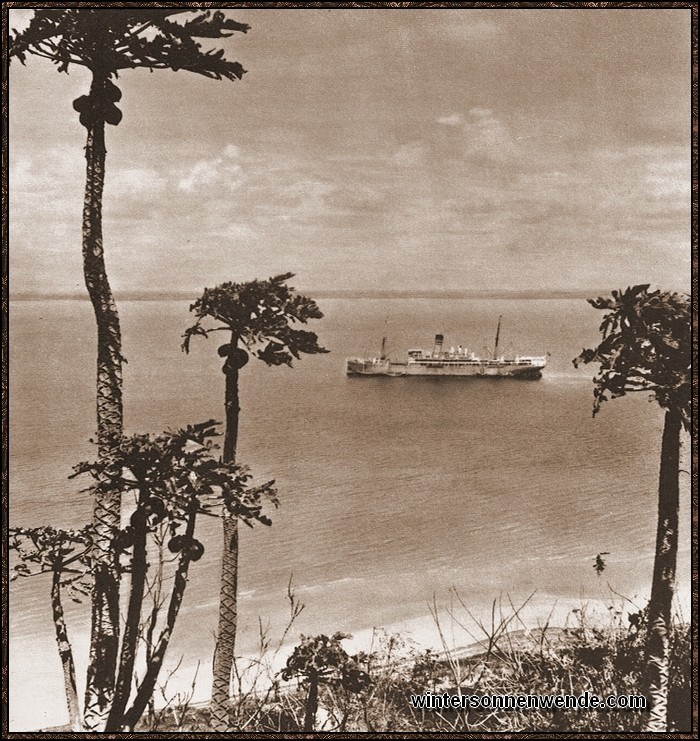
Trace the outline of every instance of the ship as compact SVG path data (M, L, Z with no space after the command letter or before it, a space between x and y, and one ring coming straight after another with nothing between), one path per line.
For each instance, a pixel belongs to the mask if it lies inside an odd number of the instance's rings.
M444 336L440 333L435 335L433 350L415 349L408 349L406 361L393 361L386 355L386 336L382 341L381 354L373 358L346 358L346 376L380 376L399 377L408 376L495 377L533 379L540 378L547 363L547 356L513 355L499 355L499 342L502 317L499 317L492 357L482 358L461 345L444 349Z

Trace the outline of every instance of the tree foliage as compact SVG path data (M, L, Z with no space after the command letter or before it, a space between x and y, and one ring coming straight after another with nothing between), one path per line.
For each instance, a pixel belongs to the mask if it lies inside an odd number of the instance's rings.
M89 474L93 480L88 490L95 494L103 487L134 496L137 510L131 517L133 521L138 511L145 514L149 530L153 531L157 526L165 521L174 537L195 504L197 512L206 515L218 515L222 507L251 526L256 522L269 524L269 518L262 513L266 501L276 506L278 502L273 480L257 487L251 485L251 473L246 466L223 462L215 454L214 437L219 436L214 419L173 431L164 432L158 435L140 434L125 437L106 454L96 461L79 463L72 476ZM122 545L130 549L130 533L128 525L121 533Z
M338 632L331 636L321 635L313 637L301 636L301 642L295 648L281 674L283 680L287 681L296 676L306 680L314 676L324 683L336 683L353 692L358 692L369 686L369 675L359 667L358 662L346 652L341 643L342 640L352 638L349 634Z
M116 104L121 98L121 91L109 78L117 78L122 70L135 68L185 70L215 79L239 80L245 72L240 63L226 60L223 49L204 49L196 38L216 39L229 37L236 32L247 32L249 27L228 17L221 11L206 10L195 14L186 9L141 9L133 8L111 9L37 9L27 28L20 32L13 30L9 45L9 55L24 64L28 54L46 58L57 65L58 71L68 73L71 65L83 66L93 73L94 82L89 94L78 97L72 105L79 114L81 124L88 129L101 122L118 126L123 116Z
M305 711L304 730L310 732L314 730L315 720L318 707L319 688L322 684L342 688L348 692L357 694L368 688L371 683L370 675L361 668L356 657L350 657L341 644L341 640L351 638L348 634L338 632L329 637L323 634L313 637L301 636L301 642L295 648L281 673L282 680L287 681L295 677L300 678L307 688Z
M90 591L90 582L89 578L91 565L90 551L92 547L93 528L89 525L79 529L69 530L46 526L32 528L20 527L9 528L9 550L15 553L17 558L10 570L10 581L23 577L34 576L45 573L58 572L60 588L68 588L72 599L77 602Z
M202 296L189 307L198 319L183 335L183 349L189 353L191 337L198 335L207 337L211 331L228 330L261 360L271 366L286 364L291 367L293 358L299 359L301 353L312 354L329 352L318 344L318 337L314 332L292 328L295 323L306 324L309 320L322 318L323 314L313 300L297 293L285 282L293 277L292 272L271 277L267 280L256 280L245 283L226 282L211 289L206 288ZM207 318L221 324L213 327L204 325ZM224 344L219 353L227 356L229 347Z
M689 295L673 292L649 291L649 283L613 292L610 298L589 299L593 308L608 311L599 327L604 339L596 348L586 349L573 361L575 365L597 362L601 364L594 382L594 415L599 411L604 401L638 391L650 392L663 409L679 411L685 427L689 429L691 413L691 309Z
M196 38L226 38L237 32L247 32L250 26L235 21L219 10L207 10L196 13L189 9L165 8L84 8L37 9L26 30L19 32L13 29L8 53L24 64L28 53L49 59L56 64L59 72L68 72L71 64L86 67L92 71L117 76L120 70L137 68L185 70L216 79L240 79L245 71L239 63L225 60L223 50L204 50Z

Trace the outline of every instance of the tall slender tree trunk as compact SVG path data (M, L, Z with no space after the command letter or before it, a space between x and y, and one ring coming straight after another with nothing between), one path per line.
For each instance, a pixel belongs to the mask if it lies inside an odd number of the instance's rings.
M52 578L51 598L55 631L59 654L62 666L67 705L71 730L78 733L83 730L80 714L80 710L77 691L75 667L71 645L68 636L62 603L60 589L61 569L57 568L53 573Z
M131 578L129 600L124 628L118 674L116 681L114 696L105 728L107 732L119 731L130 694L138 645L138 640L141 633L141 613L148 569L147 554L147 518L143 507L145 494L141 492L139 505L131 521L134 529L134 541L131 565Z
M659 485L657 538L651 595L649 604L647 649L647 697L652 705L644 731L663 732L667 731L667 717L669 674L669 636L672 625L672 604L675 592L675 580L678 544L680 441L681 417L677 411L666 411L662 441Z
M304 732L313 732L315 724L318 707L319 679L318 675L312 671L309 675L309 689L306 701L304 727Z
M106 153L104 120L101 115L88 127L85 154L87 163L82 232L82 246L85 284L91 300L97 325L97 437L99 456L103 457L123 432L121 332L117 310L105 269L102 235L102 201ZM85 704L85 724L90 731L103 728L112 701L119 643L119 576L114 540L120 521L120 493L98 486L94 496L93 521L95 532L91 635ZM104 88L107 78L94 72L90 94L96 98Z
M157 643L153 650L142 681L138 688L132 706L125 712L119 731L132 732L142 716L154 692L155 687L182 603L187 583L188 571L191 561L191 550L187 546L180 556L174 579L164 626ZM190 504L189 518L184 534L186 543L191 543L194 535L197 512L197 501L193 498Z
M223 544L217 638L213 664L213 678L211 708L211 720L212 730L220 732L227 731L229 727L229 703L231 679L234 659L237 624L238 535L238 518L224 511L223 516ZM223 453L224 462L235 462L240 408L238 384L239 368L235 361L237 345L237 338L232 335L228 357L223 368L226 378L225 396L226 428Z

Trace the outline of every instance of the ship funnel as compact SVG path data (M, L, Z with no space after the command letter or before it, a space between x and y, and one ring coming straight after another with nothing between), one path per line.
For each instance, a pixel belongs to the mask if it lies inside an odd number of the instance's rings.
M434 351L433 352L434 357L438 356L442 353L443 339L444 339L442 334L436 334L435 339Z

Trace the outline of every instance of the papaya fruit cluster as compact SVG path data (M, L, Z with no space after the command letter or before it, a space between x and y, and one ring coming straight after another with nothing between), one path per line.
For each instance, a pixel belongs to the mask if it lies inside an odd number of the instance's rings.
M166 517L166 508L164 502L157 497L150 497L139 509L132 514L130 525L120 530L117 536L117 546L119 550L125 551L134 546L136 530L145 525L153 527ZM174 535L168 542L168 549L173 553L187 550L191 561L198 561L204 553L204 545L195 538L190 538L184 535Z
M79 114L80 123L87 128L102 120L111 125L117 126L122 118L122 113L116 104L122 97L120 89L108 79L100 89L92 89L89 95L83 95L73 101L73 107Z
M227 358L226 362L223 368L224 373L231 368L236 369L240 369L247 364L249 357L247 352L241 348L235 348L231 351L231 346L229 343L222 345L218 348L218 356Z
M168 547L171 552L176 553L181 551L188 550L190 560L196 562L201 558L204 552L204 547L201 542L194 538L189 539L184 535L176 535L168 542Z

